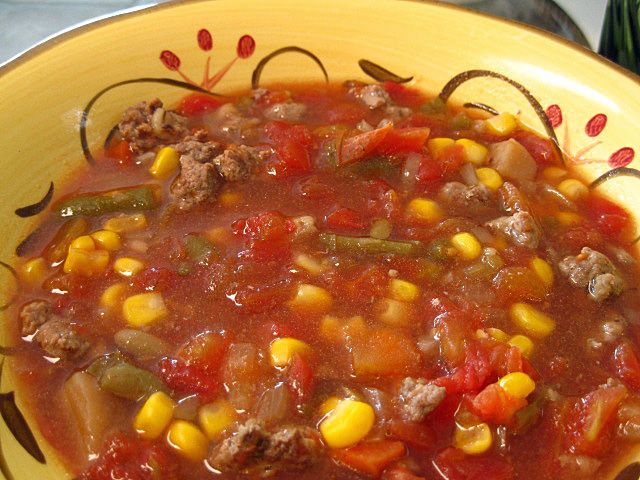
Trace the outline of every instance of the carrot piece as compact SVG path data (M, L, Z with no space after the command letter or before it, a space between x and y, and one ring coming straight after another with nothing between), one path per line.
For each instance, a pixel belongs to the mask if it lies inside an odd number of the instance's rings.
M397 441L389 441L383 440L359 445L345 449L340 449L334 450L331 454L333 458L349 467L369 475L378 477L386 467L395 460L405 455L405 446L403 442Z
M424 477L420 477L411 472L406 466L399 462L396 463L384 471L383 480L425 480Z
M348 164L360 159L371 153L384 139L392 128L394 124L390 123L383 127L344 139L341 149L341 153L337 163L340 166Z

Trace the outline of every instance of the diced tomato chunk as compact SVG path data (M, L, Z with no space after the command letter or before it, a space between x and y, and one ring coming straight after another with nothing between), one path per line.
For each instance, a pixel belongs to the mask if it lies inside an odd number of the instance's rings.
M477 480L481 479L502 480L514 480L516 477L515 468L505 459L496 455L471 456L453 447L448 447L437 454L433 463L446 480Z
M511 423L516 412L527 405L527 400L510 396L498 383L493 383L486 387L474 397L468 400L470 410L484 421L507 425Z
M427 450L433 448L436 443L436 436L432 429L427 425L422 423L406 422L396 420L389 423L388 435L397 439L405 442L413 447Z
M233 222L232 227L234 234L246 236L259 239L272 241L281 239L287 235L295 231L295 226L292 221L279 212L273 211L266 211L253 216Z
M412 108L419 107L423 102L423 95L416 89L408 87L405 85L390 81L386 81L383 85L384 88L394 101L400 105Z
M423 155L420 162L416 178L418 186L425 188L426 187L441 180L445 173L444 169L441 163L427 155Z
M206 112L217 110L223 103L220 99L212 95L196 92L189 94L182 98L178 106L177 110L181 115L188 116L193 116L200 115Z
M628 226L630 218L629 214L620 206L604 198L596 196L592 196L588 199L586 211L590 213L590 217L600 232L608 238L615 238L621 234Z
M367 113L367 108L358 104L343 102L345 103L336 103L323 110L323 122L331 125L340 124L352 125L357 123L365 117Z
M357 377L370 377L396 375L409 375L417 372L420 366L420 355L413 340L402 332L382 327L375 327L366 330L363 335L351 337L349 345L352 353L352 361L354 373Z
M194 365L206 371L215 371L219 368L228 345L229 341L223 334L215 332L206 332L192 338L180 348L177 354L186 364L187 366Z
M404 443L397 441L377 441L375 442L367 443L344 449L338 449L331 452L331 456L337 461L346 465L351 468L375 477L379 476L386 467L394 461L405 455L405 448Z
M540 165L552 164L556 162L557 158L557 155L552 145L551 140L539 136L531 132L519 131L513 138L523 145L536 162Z
M105 150L104 154L107 158L115 160L115 163L118 165L125 166L131 164L133 160L134 156L131 150L129 142L125 141L119 141L121 142L112 143L109 148Z
M417 476L412 472L404 465L398 462L385 470L383 474L383 480L427 480L423 477Z
M607 450L611 428L619 403L628 395L625 387L602 387L582 397L574 406L568 416L568 423L564 430L566 434L565 440L566 446L570 448L577 454L596 455Z
M628 341L623 341L615 350L613 356L613 365L616 376L635 390L640 391L640 361L636 352Z
M332 229L347 231L357 231L366 228L366 223L362 216L352 209L343 207L341 207L326 216L325 222L326 226Z
M183 360L167 357L160 360L158 364L160 374L163 379L170 388L179 392L189 394L196 394L200 395L205 399L212 399L220 391L220 384L217 373L209 369L205 369L196 365L187 365Z
M453 371L450 375L437 378L434 383L438 385L446 388L448 393L457 393L470 392L479 390L495 375L491 366L489 356L485 350L479 346L478 342L468 340L464 342L464 350L465 356L464 363Z
M303 174L311 170L311 163L309 149L312 144L312 137L307 127L300 125L294 125L288 122L280 121L270 121L265 126L265 132L268 138L275 143L276 157L276 161L271 165L269 170L278 178Z
M287 385L292 398L296 404L302 404L312 396L315 383L313 371L304 357L298 353L294 353L291 360L287 374Z
M392 129L393 124L389 123L383 127L349 137L343 140L340 154L338 160L338 165L345 165L356 161L367 156L374 151Z
M263 95L258 98L256 102L260 107L264 108L278 103L282 103L286 102L291 99L291 93L286 90L269 90Z
M391 155L408 152L420 152L423 148L429 136L430 129L426 127L410 127L408 128L401 128L391 129L375 150L382 155Z

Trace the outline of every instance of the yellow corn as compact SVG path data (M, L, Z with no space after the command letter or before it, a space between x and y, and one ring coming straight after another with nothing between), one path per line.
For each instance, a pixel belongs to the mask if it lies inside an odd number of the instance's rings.
M473 234L466 232L462 232L454 235L450 239L452 246L456 249L463 260L469 261L478 258L482 252L482 246Z
M589 190L587 186L579 180L573 179L567 179L560 182L557 187L558 191L570 200L575 201L579 201L585 199L589 194Z
M419 286L404 280L392 278L389 282L388 292L390 297L393 299L405 302L411 302L416 300L419 296L421 292Z
M416 198L411 200L407 206L406 213L410 216L422 221L429 222L436 222L442 218L443 214L439 205L434 201L424 198Z
M487 148L480 144L470 139L463 138L456 140L455 144L463 146L463 157L465 161L471 163L476 166L484 165L488 152Z
M375 419L374 409L366 403L350 399L346 399L339 402L337 406L330 412L320 424L320 431L327 445L331 448L343 448L356 444L366 436L373 426Z
M137 259L129 257L121 257L116 259L114 263L114 271L121 276L126 277L130 277L135 275L144 269L145 266L143 262Z
M527 336L521 335L516 335L509 339L508 344L517 348L520 350L523 356L528 357L533 350L534 346L533 342Z
M109 252L102 250L97 250L89 251L77 248L70 248L63 267L64 273L74 273L88 277L105 271L109 262Z
M150 324L162 319L168 315L168 311L161 294L157 292L150 292L131 296L125 299L123 303L123 315L127 322L134 326L142 326Z
M559 167L551 166L553 167L548 167L543 170L542 174L545 179L549 182L554 184L560 181L565 178L568 174L567 170L563 169Z
M297 310L313 313L322 313L328 311L332 304L332 297L330 293L323 288L309 284L299 284L295 297L289 302L290 307Z
M152 176L159 179L163 179L168 177L175 173L178 168L180 155L176 150L170 147L164 147L156 155L155 159L149 170Z
M319 261L315 258L309 255L300 253L294 257L294 263L298 266L302 268L312 275L318 275L326 270L326 266Z
M140 213L127 216L121 216L108 219L105 223L104 228L107 230L117 233L136 231L145 229L147 225L147 220L144 214Z
M511 133L516 129L517 125L516 119L510 112L505 112L498 115L485 120L485 125L488 132L496 135L503 136L507 135Z
M221 433L229 428L238 418L236 411L225 399L220 399L204 405L198 410L198 421L203 431L210 440L214 440L218 438Z
M573 212L567 211L560 211L555 214L556 218L561 225L568 226L578 224L582 222L583 218L578 214Z
M476 455L484 453L491 447L493 439L490 427L485 423L481 423L467 428L457 425L454 437L454 445L469 455Z
M276 367L285 367L290 363L291 359L295 353L305 356L310 355L312 351L311 347L304 342L294 338L286 337L284 338L279 338L273 341L270 346L270 356L271 364Z
M377 313L378 320L393 326L405 327L410 325L415 314L414 305L396 299L388 298L382 298L376 302L374 309Z
M167 443L181 455L192 461L198 462L204 459L207 453L209 442L207 438L197 426L189 422L182 420L176 420L170 425L167 435Z
M239 192L231 191L224 191L219 194L217 198L218 203L224 207L227 208L233 207L242 203L242 197Z
M48 267L46 261L41 257L36 257L23 264L21 270L21 278L27 283L33 286L40 286L44 280L48 272Z
M428 147L431 154L436 159L442 152L446 148L450 146L455 144L454 140L450 138L433 138L428 140Z
M486 330L489 335L496 340L503 343L508 341L509 337L503 330L496 328L487 328Z
M553 270L550 264L544 260L538 257L536 257L530 262L530 266L532 269L538 276L544 285L547 289L551 288L554 282L554 275Z
M125 283L117 283L112 285L105 289L100 298L100 304L105 307L111 310L114 310L119 307L123 299L126 292L127 286Z
M106 230L101 230L89 234L94 241L97 247L105 250L112 251L116 250L122 247L120 236L116 233L112 231Z
M535 389L535 383L530 376L522 372L512 372L499 379L498 383L503 390L512 397L524 399L530 395Z
M502 178L500 174L496 170L492 168L485 167L483 168L479 168L475 170L479 183L486 185L490 189L494 191L498 190L504 183Z
M510 316L513 322L526 333L531 336L537 338L543 338L549 335L555 329L555 321L539 310L529 304L523 303L514 303L510 309Z
M133 426L134 428L142 438L150 440L158 438L166 428L173 417L174 407L174 402L168 395L163 392L154 392L146 401L134 419Z
M322 402L319 408L320 415L324 417L326 415L333 411L338 405L341 401L343 400L335 396L331 396Z
M84 235L78 237L72 241L69 248L82 249L80 250L91 251L95 250L95 244L93 239L88 235Z

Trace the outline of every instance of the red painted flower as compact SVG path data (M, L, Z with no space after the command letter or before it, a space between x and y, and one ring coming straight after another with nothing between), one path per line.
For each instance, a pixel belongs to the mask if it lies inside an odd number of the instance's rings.
M613 168L617 168L624 167L628 165L633 161L635 154L633 148L629 147L623 147L615 152L609 157L608 161L608 165Z
M172 52L168 50L163 50L160 55L160 59L163 64L170 70L175 71L179 69L181 62L178 56Z
M562 111L559 105L553 104L548 107L546 111L547 116L553 128L556 128L561 125L563 120Z
M207 29L202 29L198 31L197 37L198 45L202 50L207 51L211 50L213 45L213 41L212 37L210 33Z
M253 53L255 49L255 40L249 35L244 35L239 39L237 47L237 55L241 58L245 59L250 57Z
M607 123L607 116L602 113L597 114L588 121L585 127L585 132L589 137L593 137L597 136L602 132L605 127Z

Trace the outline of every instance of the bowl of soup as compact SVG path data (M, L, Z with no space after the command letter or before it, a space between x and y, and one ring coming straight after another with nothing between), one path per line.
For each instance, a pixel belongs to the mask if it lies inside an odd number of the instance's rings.
M413 480L428 479L637 479L640 403L637 184L635 117L640 110L638 78L572 43L528 27L435 2L393 1L219 1L174 2L90 23L37 46L0 68L2 144L3 243L0 247L3 316L0 409L0 473L8 479L47 478L109 479L306 478Z

